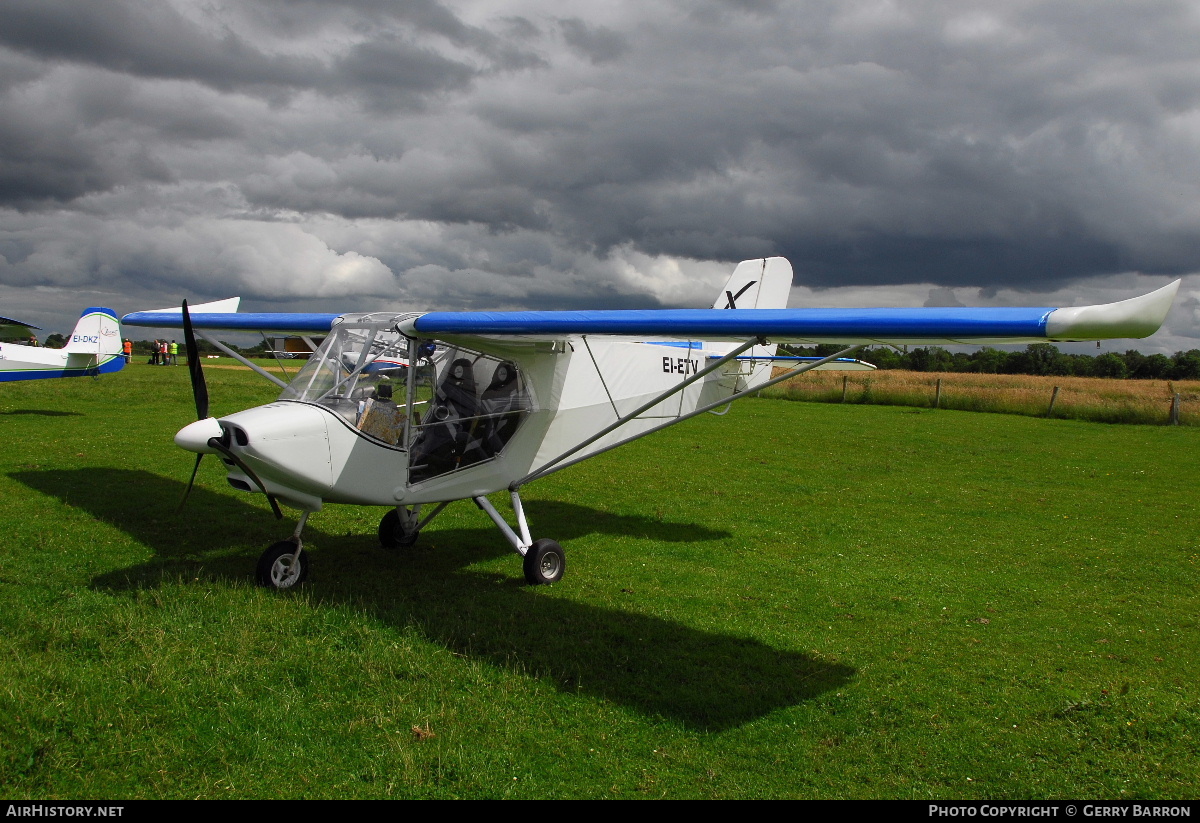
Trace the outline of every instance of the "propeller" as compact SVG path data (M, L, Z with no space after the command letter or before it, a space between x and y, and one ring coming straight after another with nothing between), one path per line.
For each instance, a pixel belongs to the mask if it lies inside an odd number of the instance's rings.
M186 299L182 303L182 315L186 354L198 421L209 418L209 397ZM228 447L229 432L222 430L222 436L209 438L206 444L234 464L255 483L266 496L276 518L282 520L283 516L275 496L268 492L263 482L251 468ZM182 510L191 491L204 453L200 452L197 456L190 479L176 512Z
M186 298L182 303L182 314L186 353L198 420L208 418L209 400L208 393L199 356L194 332Z

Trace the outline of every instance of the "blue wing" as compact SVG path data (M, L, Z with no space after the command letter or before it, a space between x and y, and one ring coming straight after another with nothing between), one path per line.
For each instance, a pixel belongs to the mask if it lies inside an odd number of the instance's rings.
M324 334L329 332L333 323L340 315L335 313L209 313L189 313L193 327L198 329L293 334ZM182 328L181 312L146 311L127 314L122 319L123 325L156 328Z
M413 337L444 339L478 337L533 341L576 335L610 335L643 340L746 340L757 336L778 343L821 343L970 344L1092 340L1147 337L1161 327L1179 286L1179 280L1154 292L1117 303L1078 307L997 308L703 309L587 311L452 312L394 315L401 330ZM340 315L317 313L203 313L191 313L193 325L201 329L287 333L327 333ZM177 310L127 314L121 322L131 326L181 328L183 319Z
M422 336L459 335L510 335L542 337L585 334L630 337L700 340L745 339L760 336L776 341L820 341L830 339L898 339L1046 338L1047 321L1054 308L953 309L949 308L881 308L873 309L825 309L669 310L476 312L430 312L415 320L415 328Z
M9 325L32 329L42 330L38 327L26 322L11 318L0 316L0 326L5 325Z
M474 336L543 339L572 335L612 335L645 340L744 340L758 336L779 343L958 343L969 344L1140 338L1155 333L1164 321L1181 281L1177 281L1152 293L1117 303L1069 308L908 308L604 311L526 312L428 312L410 323L415 335L430 337L461 337Z
M197 329L272 333L283 334L323 334L329 331L333 323L340 315L336 313L238 313L240 296L189 306L189 315L193 327ZM122 323L129 326L183 329L181 308L162 309L136 312L123 316Z

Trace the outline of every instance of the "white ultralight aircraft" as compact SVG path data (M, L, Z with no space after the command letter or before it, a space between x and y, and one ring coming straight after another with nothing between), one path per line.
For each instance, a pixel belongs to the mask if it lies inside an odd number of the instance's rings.
M61 349L46 348L13 343L0 343L0 382L4 382L66 377L93 376L120 371L125 364L119 325L114 311L109 308L91 307L84 310L65 347ZM0 317L0 321L28 329L37 328L21 322Z
M377 532L385 548L412 545L424 527L452 501L471 499L485 512L524 561L525 578L532 584L555 583L566 569L563 548L553 540L532 538L519 493L522 486L585 459L704 412L720 413L733 400L812 368L873 368L850 357L865 345L992 344L1147 337L1161 327L1180 281L1143 296L1112 304L1070 308L936 308L786 309L793 273L785 258L768 258L741 262L712 309L321 314L236 313L236 301L125 315L128 326L183 328L199 420L178 432L174 442L197 455L219 454L227 466L229 483L239 490L264 493L279 518L278 499L302 511L292 537L267 548L256 566L259 584L284 589L304 581L309 566L300 535L309 516L327 503L387 506ZM282 386L278 401L216 419L209 417L207 392L196 351L196 333ZM213 330L256 331L327 337L289 384L244 359L206 334ZM826 358L779 357L777 343L842 345L844 349ZM486 495L507 489L517 523L511 527ZM772 376L781 363L791 368Z

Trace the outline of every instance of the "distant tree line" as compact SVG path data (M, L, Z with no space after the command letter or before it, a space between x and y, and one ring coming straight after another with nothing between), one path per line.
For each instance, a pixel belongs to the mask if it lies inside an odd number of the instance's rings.
M1052 343L1029 344L1023 351L1007 351L986 347L970 353L951 352L939 347L917 347L901 350L889 347L874 347L861 351L856 357L883 369L898 369L925 372L954 372L1098 377L1122 379L1165 379L1169 380L1200 379L1200 349L1177 352L1171 356L1160 354L1144 355L1133 349L1121 354L1109 352L1098 355L1070 354L1059 351ZM829 356L845 347L824 344L813 347L780 347L794 354L806 356Z

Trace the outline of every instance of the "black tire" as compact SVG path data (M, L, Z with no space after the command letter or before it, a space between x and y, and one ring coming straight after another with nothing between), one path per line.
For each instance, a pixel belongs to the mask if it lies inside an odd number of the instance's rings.
M541 539L534 542L525 555L523 563L524 573L527 582L531 585L542 585L555 583L561 579L565 571L566 566L564 549L556 542L549 539Z
M260 556L256 571L256 582L261 586L278 590L294 588L302 583L307 577L309 568L308 551L301 551L299 555L299 568L295 570L293 557L297 550L296 544L289 540L273 544Z
M399 513L393 508L380 521L378 532L380 544L385 549L394 549L411 546L416 542L419 536L419 530L409 535L404 535L400 525Z

